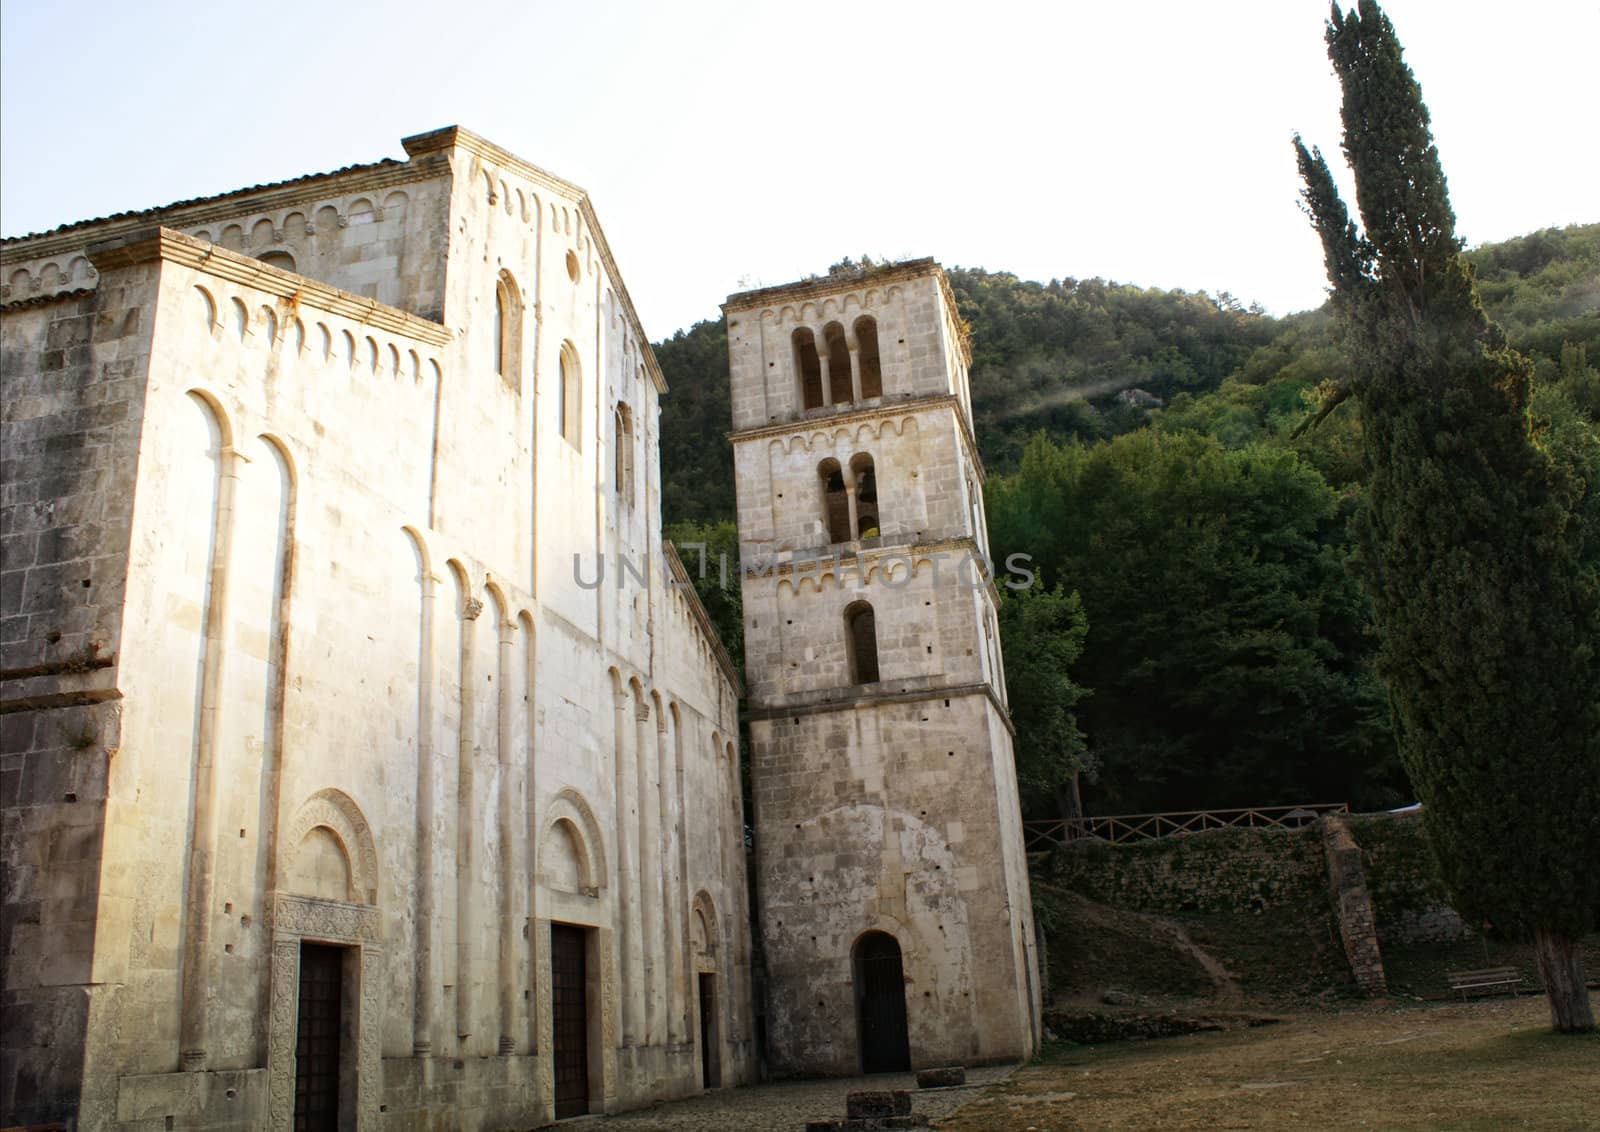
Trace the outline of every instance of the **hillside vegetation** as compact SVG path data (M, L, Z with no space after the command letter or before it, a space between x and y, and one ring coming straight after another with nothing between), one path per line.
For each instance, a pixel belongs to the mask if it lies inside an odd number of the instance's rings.
M1331 319L1325 308L1277 319L1222 295L1148 289L1096 279L1029 282L1003 272L956 268L949 279L972 338L975 429L989 478L986 496L994 552L1031 554L1046 585L1079 595L1087 630L1071 672L1016 670L1064 654L1031 638L1046 618L1002 616L1009 683L1040 692L1014 702L1029 811L1051 813L1062 794L1041 765L1057 758L1063 777L1083 767L1085 808L1099 812L1326 801L1378 808L1411 799L1394 751L1387 703L1372 670L1373 645L1367 601L1344 567L1352 551L1349 519L1362 505L1364 472L1356 413L1338 410L1311 428L1321 390L1345 375ZM1600 517L1600 223L1543 231L1470 251L1485 309L1536 364L1533 413L1548 445L1588 487L1584 507ZM736 546L725 327L704 321L654 347L672 391L661 409L663 508L672 538ZM741 633L737 595L718 592L714 570L703 591L730 646ZM1023 751L1029 736L1049 736L1048 750Z
M1096 279L1029 282L1007 273L957 267L948 274L962 315L972 329L974 410L980 450L990 475L1014 470L1030 437L1041 431L1054 440L1108 438L1146 425L1211 433L1230 448L1268 437L1283 439L1308 416L1307 395L1344 371L1324 309L1275 319L1228 296L1148 289ZM1507 331L1514 345L1537 361L1541 385L1560 381L1591 420L1600 415L1600 381L1592 366L1600 357L1600 228L1600 223L1551 229L1470 251L1486 309ZM731 521L734 514L726 328L718 317L701 322L653 346L672 391L662 404L663 510L667 523ZM1338 485L1359 478L1359 468L1336 419L1297 447ZM1168 403L1154 414L1119 401L1118 392L1139 388Z

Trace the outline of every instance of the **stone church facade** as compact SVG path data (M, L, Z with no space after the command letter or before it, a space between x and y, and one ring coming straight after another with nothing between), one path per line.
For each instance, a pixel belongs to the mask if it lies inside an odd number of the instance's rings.
M0 1124L63 1122L74 1128L518 1128L751 1080L756 1066L735 673L660 529L656 428L664 384L586 194L467 131L452 128L405 139L407 157L66 227L0 245L4 379L0 714L3 895ZM999 727L997 708L968 695L941 729ZM1024 1050L1019 1024L1006 1019L981 1051ZM938 899L972 901L957 853ZM954 970L935 977L939 993L992 993ZM977 924L973 904L962 928L975 948L1013 923Z
M1041 986L996 614L997 584L990 565L968 378L970 355L947 280L937 264L923 259L733 295L724 306L729 343L742 581L759 920L766 968L766 1055L779 1073L853 1073L1027 1058L1036 1050L1041 1027Z

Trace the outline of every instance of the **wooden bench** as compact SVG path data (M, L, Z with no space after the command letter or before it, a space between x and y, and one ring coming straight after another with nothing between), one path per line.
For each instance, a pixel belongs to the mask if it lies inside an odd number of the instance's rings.
M1453 971L1447 973L1448 982L1451 990L1460 993L1462 1000L1466 1000L1468 991L1491 991L1498 988L1509 989L1514 996L1519 992L1524 981L1522 974L1515 967L1500 967L1477 970Z

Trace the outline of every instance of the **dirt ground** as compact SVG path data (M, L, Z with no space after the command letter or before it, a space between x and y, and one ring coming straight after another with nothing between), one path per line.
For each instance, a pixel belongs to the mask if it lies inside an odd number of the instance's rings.
M1455 1129L1600 1129L1600 1035L1551 1035L1542 995L1452 1005L1362 1006L1339 1012L1284 1014L1282 1023L1257 1029L1108 1045L1056 1047L937 1125L958 1132L1059 1132L1082 1129L1290 1129L1294 1128Z

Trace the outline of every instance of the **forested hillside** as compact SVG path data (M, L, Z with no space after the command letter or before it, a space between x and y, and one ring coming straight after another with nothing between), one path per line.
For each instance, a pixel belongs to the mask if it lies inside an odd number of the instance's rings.
M1041 431L1055 439L1106 439L1149 423L1210 433L1232 447L1269 436L1284 437L1307 416L1307 393L1343 372L1328 317L1320 310L1277 319L1240 306L1232 297L1147 289L1095 279L1027 282L1002 272L957 268L949 273L961 313L972 329L974 410L980 448L990 475L1014 470L1030 437ZM1569 356L1567 389L1592 418L1600 414L1600 388L1580 374L1600 359L1600 224L1546 230L1471 251L1486 309L1508 332L1514 345L1537 360L1541 384L1561 374L1563 347L1586 348L1587 360ZM725 326L715 317L654 345L671 390L662 407L663 509L668 523L733 518L732 452L725 439L730 417ZM1354 452L1338 442L1338 418L1329 433L1326 422L1305 448L1319 468L1339 484L1358 477ZM1156 414L1121 402L1117 392L1141 389L1168 404Z
M995 553L1030 553L1047 585L1082 602L1068 613L1002 616L1009 682L1031 693L1013 701L1029 809L1049 809L1062 768L1086 767L1085 804L1091 813L1328 800L1376 808L1411 798L1390 738L1388 709L1372 668L1373 643L1365 598L1344 567L1352 551L1348 518L1361 505L1364 474L1356 413L1336 410L1311 428L1322 390L1345 375L1329 315L1320 310L1277 319L1220 297L1069 278L1042 284L979 269L954 269L950 281L972 336L975 428L990 479L986 498ZM1548 444L1587 485L1600 484L1600 224L1543 231L1470 251L1485 308L1536 366L1535 413ZM699 324L654 347L672 391L662 409L663 508L674 537L734 544L726 334L720 319ZM716 593L706 593L726 637L740 634L736 595ZM1066 651L1044 639L1051 616L1081 637ZM1587 508L1600 519L1599 486L1587 491ZM1057 672L1060 657L1077 654L1070 673Z

